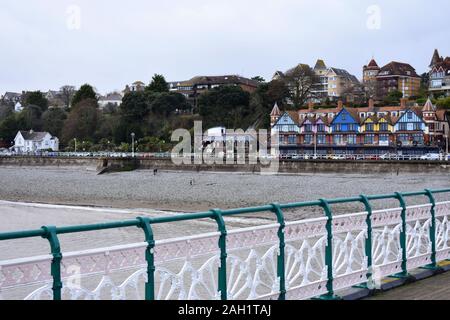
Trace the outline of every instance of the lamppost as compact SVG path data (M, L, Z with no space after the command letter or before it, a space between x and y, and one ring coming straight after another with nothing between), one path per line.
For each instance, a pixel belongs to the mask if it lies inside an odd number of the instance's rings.
M133 133L135 132L131 133L132 141L132 155L133 159L135 157L134 142L135 137L135 133Z
M445 154L444 154L446 158L445 158L447 161L449 154L449 137L446 133L443 137L444 137L446 146L445 149ZM440 150L443 152L444 152L441 148Z
M314 160L318 159L317 158L317 132L314 132Z
M77 151L77 140L78 139L74 138L74 148L75 154Z

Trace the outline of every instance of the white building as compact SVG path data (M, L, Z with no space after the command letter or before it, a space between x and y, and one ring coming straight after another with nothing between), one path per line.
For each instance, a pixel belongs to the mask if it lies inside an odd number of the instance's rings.
M119 107L122 103L123 96L118 93L110 93L105 96L106 97L101 97L99 100L99 106L102 110L103 109L108 105L112 105L116 107Z
M16 152L23 153L33 152L50 149L54 151L59 151L59 139L53 136L47 132L35 132L32 130L29 131L19 131L16 136L14 140L14 149Z
M18 101L15 105L15 112L18 113L22 111L23 111L24 108L23 107L21 103L19 102Z

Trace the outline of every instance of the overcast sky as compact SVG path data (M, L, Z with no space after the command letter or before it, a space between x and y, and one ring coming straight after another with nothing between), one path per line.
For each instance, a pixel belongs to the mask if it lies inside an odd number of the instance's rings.
M427 70L434 48L439 48L441 55L450 55L450 33L448 21L450 0L388 0L384 1L348 0L175 0L168 1L138 0L120 1L116 0L1 0L0 5L0 93L9 91L57 89L64 84L80 85L87 82L103 93L121 88L137 79L148 83L154 73L163 73L168 81L186 80L196 75L238 74L249 77L260 75L269 80L276 70L285 70L301 62L313 65L319 56L330 66L346 69L361 79L361 68L374 56L379 64L383 65L393 60L411 63L419 74Z

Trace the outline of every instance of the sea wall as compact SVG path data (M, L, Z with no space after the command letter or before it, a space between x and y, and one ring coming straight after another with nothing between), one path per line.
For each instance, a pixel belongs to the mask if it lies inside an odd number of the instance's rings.
M29 166L84 167L95 169L99 171L107 167L114 171L123 171L123 169L134 169L190 171L244 172L251 173L258 173L263 170L261 164L253 165L233 164L235 165L219 164L192 164L176 165L169 159L139 159L71 158L41 157L0 157L0 166ZM354 174L399 173L441 173L446 174L450 173L450 162L414 161L360 161L338 160L286 160L279 162L279 167L277 172L282 173L300 174L305 173L345 173Z

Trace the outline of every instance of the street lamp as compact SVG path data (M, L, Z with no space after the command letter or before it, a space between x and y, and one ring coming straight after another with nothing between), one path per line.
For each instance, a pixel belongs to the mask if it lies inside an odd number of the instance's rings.
M132 156L134 159L135 155L134 146L135 133L133 133L135 132L131 133L132 141Z
M314 132L314 160L318 159L317 158L317 132Z
M77 150L77 140L78 139L74 138L74 148L76 150L74 150L76 154Z
M449 157L448 150L448 134L447 134L444 136L445 140L445 153L446 159L444 160L448 160L448 155Z

